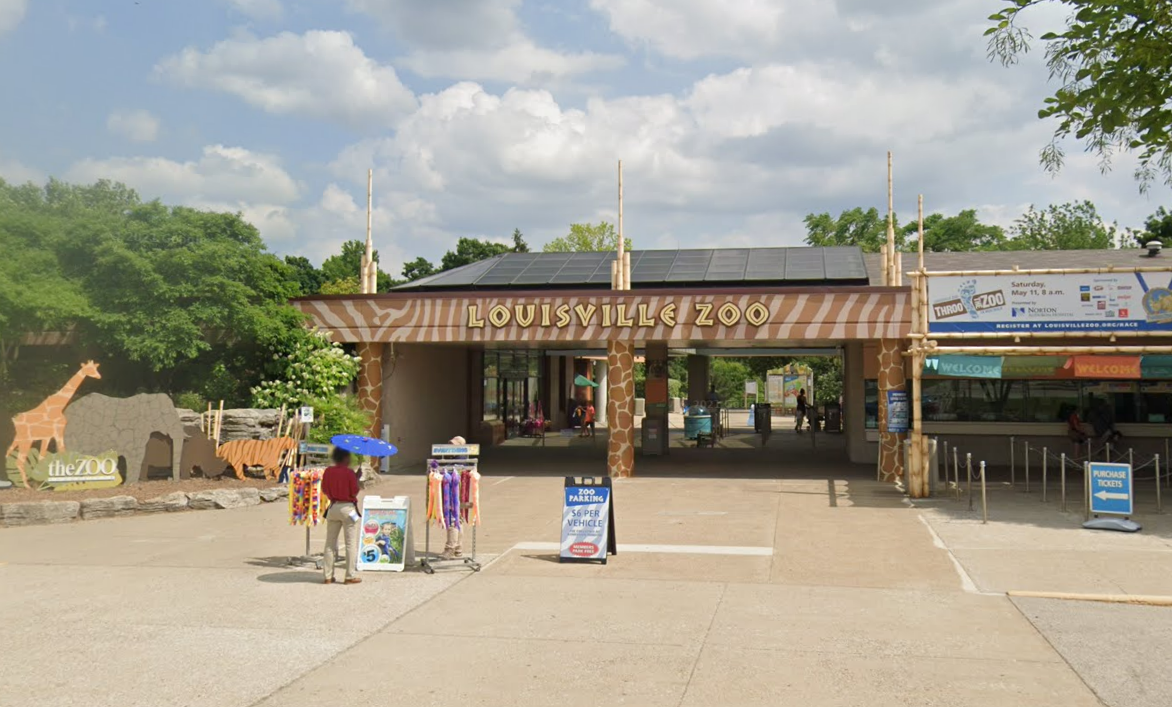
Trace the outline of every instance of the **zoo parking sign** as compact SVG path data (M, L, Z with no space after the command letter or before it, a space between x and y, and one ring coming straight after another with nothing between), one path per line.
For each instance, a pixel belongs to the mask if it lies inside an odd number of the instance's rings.
M599 561L606 564L608 554L616 554L617 544L614 534L613 501L610 479L604 477L597 486L589 476L580 482L568 476L565 480L562 526L559 561Z

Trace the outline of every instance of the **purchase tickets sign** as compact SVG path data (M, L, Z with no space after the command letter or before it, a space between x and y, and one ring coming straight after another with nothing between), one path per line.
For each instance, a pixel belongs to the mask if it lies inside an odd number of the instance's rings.
M567 560L595 560L606 561L608 548L612 489L608 486L567 485L564 490L564 499L560 553L560 558Z
M1168 273L1130 273L1115 273L1052 275L941 276L929 278L929 330L934 333L956 333L1101 330L1172 331L1172 285Z

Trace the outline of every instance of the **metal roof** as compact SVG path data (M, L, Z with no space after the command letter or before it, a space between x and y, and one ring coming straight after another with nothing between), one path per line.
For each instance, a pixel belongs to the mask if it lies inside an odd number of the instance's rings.
M856 247L798 248L648 250L631 252L631 287L738 285L805 284L868 285L868 270L861 250ZM431 290L496 288L555 289L609 287L615 251L574 253L508 253L398 286L395 290Z
M1096 268L1113 266L1120 267L1147 267L1164 265L1169 260L1163 256L1148 258L1146 249L1126 249L1027 251L931 252L925 252L925 267L930 271L985 270L1009 270L1016 266L1024 270L1029 269ZM880 254L870 253L864 255L871 285L882 284L882 262ZM917 253L901 253L903 273L916 269L918 262ZM906 276L903 284L909 284Z

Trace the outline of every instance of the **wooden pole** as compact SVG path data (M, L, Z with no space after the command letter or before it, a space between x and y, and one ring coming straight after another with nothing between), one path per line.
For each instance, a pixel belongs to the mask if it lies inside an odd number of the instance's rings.
M882 284L885 286L892 286L892 279L889 266L888 246L884 243L881 247L881 258L883 263L882 276Z
M221 444L222 426L224 406L224 402L222 399L219 404L219 409L216 422L215 443L218 448Z
M901 286L896 263L898 257L895 246L893 187L893 153L888 150L887 157L888 203L888 216L887 245L885 265L888 275L886 284L890 286Z
M618 215L617 222L618 232L617 255L617 261L619 265L618 289L621 290L625 289L625 278L623 273L624 267L625 241L623 227L623 191L622 168L622 160L618 160Z
M930 345L916 348L907 355L914 353L935 354L1009 355L1020 356L1043 355L1118 354L1123 355L1168 354L1168 346L1119 345L1115 346L1036 346L1032 347L1022 346L938 346Z
M373 294L377 288L377 279L375 275L375 268L373 254L372 229L372 205L373 183L373 170L368 168L367 230L366 237L365 254L363 262L361 290L362 294Z

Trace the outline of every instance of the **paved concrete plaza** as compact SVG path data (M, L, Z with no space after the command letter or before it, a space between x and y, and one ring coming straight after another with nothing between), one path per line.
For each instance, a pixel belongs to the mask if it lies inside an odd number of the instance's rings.
M639 477L615 483L619 553L604 566L558 564L561 475L601 469L592 449L496 450L486 458L479 551L488 562L483 572L364 574L364 584L323 586L317 572L285 566L286 557L303 552L304 530L288 527L281 504L225 511L196 512L0 530L0 625L6 638L0 678L4 706L125 705L296 706L350 701L389 705L826 705L1167 706L1172 698L1165 657L1172 609L1006 597L1014 589L1151 594L1172 593L1172 541L1162 517L1139 535L1093 534L1032 495L1001 488L988 526L952 497L913 506L894 488L874 482L874 469L840 464L831 453L801 456L807 442L791 435L769 443L773 450L675 450L667 459L641 461ZM396 475L383 480L376 493L421 495L423 477ZM417 548L424 544L416 512ZM325 531L314 530L318 550Z

